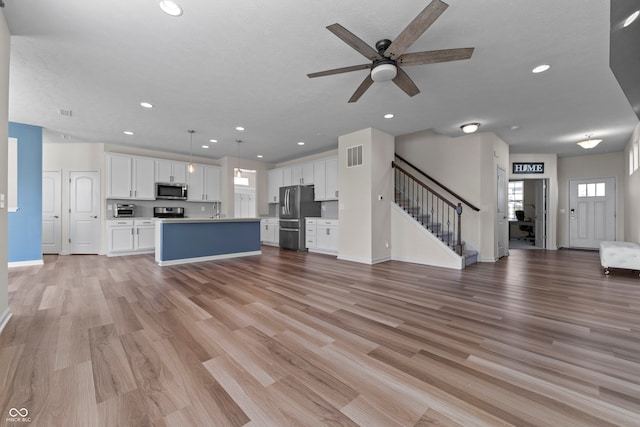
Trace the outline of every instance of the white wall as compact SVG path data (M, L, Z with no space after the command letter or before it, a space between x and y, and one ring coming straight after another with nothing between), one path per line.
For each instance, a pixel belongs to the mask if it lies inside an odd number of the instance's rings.
M339 194L339 259L347 260L371 264L391 259L391 228L392 174L391 164L394 152L394 137L376 129L369 128L339 137L338 162ZM347 148L362 145L362 165L347 168Z
M624 241L640 243L640 169L636 170L632 175L629 175L629 150L632 149L633 144L638 144L640 140L640 124L635 129L624 152L624 157L623 161L625 165L624 170L625 192L624 190L626 204L624 208L625 216L625 224Z
M569 202L569 180L574 179L615 177L616 181L616 240L624 240L624 233L625 215L624 211L625 179L625 158L623 152L611 153L558 158L558 220L557 235L559 247L569 247L569 217L568 213L570 209Z
M8 152L7 148L8 134L8 103L9 81L10 41L10 34L6 22L3 11L0 9L0 171L7 171L8 167ZM0 329L4 324L8 319L9 315L8 298L8 220L6 203L5 199L5 207L0 210ZM6 173L0 173L0 194L7 195L8 185Z
M558 159L556 154L515 154L511 153L509 157L509 164L508 169L509 179L517 180L522 179L548 179L549 184L548 193L547 236L547 240L546 245L547 249L557 249L557 224L559 220L558 211ZM544 162L544 174L512 174L513 166L511 165L515 162Z

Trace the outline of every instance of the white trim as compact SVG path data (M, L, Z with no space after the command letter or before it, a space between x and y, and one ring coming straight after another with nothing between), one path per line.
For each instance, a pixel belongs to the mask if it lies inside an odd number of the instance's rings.
M21 267L34 266L43 265L44 263L42 259L38 260L21 261L15 262L8 262L8 268Z
M128 256L132 255L149 254L155 253L155 248L151 250L136 251L118 252L110 253L106 253L106 256L109 257ZM105 255L103 254L97 254L100 255Z
M20 209L16 207L12 207L8 208L8 210L9 213L14 213L18 211Z
M395 261L410 263L424 265L431 267L446 268L448 269L463 270L464 260L462 260L461 264L457 266L453 267L449 264L434 262L430 261L427 265L423 260L417 259L413 259L409 257L397 257L392 259Z
M0 335L7 324L12 316L12 314L9 309L9 307L7 307L4 312L0 318Z
M226 254L210 256L189 258L179 259L175 260L163 261L157 260L158 266L167 266L208 261L226 259L240 257L253 256L262 254L261 250L256 251L242 252L236 253Z
M338 256L337 259L346 261L359 263L363 264L372 265L374 264L374 260L370 259L361 258L345 256Z
M314 253L337 256L339 252L330 250L324 249L312 248L308 248L308 251Z

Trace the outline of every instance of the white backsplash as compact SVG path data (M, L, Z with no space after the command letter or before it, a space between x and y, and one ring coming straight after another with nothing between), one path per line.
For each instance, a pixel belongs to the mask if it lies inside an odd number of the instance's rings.
M205 203L191 202L172 200L154 200L150 201L136 200L127 200L107 199L107 206L106 219L112 219L116 203L129 204L135 204L135 217L153 217L153 207L184 207L185 211L185 216L190 217L208 217L215 216L215 214L221 212L221 202L211 203L213 202ZM109 211L109 205L113 208Z

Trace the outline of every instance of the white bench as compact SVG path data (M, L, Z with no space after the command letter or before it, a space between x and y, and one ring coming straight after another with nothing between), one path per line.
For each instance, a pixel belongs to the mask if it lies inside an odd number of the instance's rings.
M604 274L608 275L610 273L609 268L619 268L635 270L640 270L640 244L630 242L610 241L603 241L600 245L600 254L601 264L604 269Z

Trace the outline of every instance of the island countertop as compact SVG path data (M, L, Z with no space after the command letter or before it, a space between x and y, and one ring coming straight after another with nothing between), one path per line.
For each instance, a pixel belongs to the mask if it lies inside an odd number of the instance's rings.
M163 223L221 223L244 222L259 222L261 218L222 218L200 217L187 217L183 218L155 218L158 222Z

